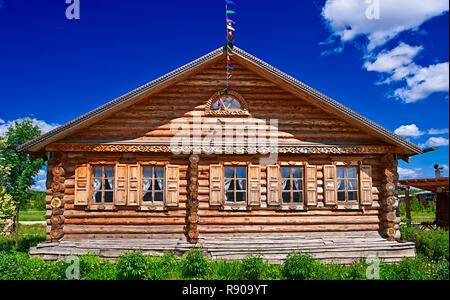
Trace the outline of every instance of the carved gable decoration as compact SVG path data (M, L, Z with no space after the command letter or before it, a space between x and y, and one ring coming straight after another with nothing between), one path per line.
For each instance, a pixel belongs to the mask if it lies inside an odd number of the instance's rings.
M242 96L238 93L234 91L229 90L225 95L220 92L213 95L208 101L205 109L206 115L213 116L249 116L248 106L246 102Z

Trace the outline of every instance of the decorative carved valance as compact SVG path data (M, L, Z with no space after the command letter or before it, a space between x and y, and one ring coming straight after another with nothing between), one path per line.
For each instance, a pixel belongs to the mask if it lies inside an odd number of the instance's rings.
M393 153L397 152L397 148L392 146L291 146L269 147L231 147L223 146L213 147L191 146L175 146L175 147L164 145L130 145L98 144L52 144L46 147L46 151L92 152L133 153L166 153L189 154L193 153L214 154L267 154L271 153L286 154L366 154L378 154Z

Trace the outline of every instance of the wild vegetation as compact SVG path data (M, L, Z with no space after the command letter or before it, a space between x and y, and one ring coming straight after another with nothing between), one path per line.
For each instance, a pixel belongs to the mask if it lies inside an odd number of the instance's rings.
M421 222L430 222L435 219L436 211L436 202L431 202L425 207L421 204L417 197L411 196L410 206L412 221L420 223ZM402 202L399 206L399 212L402 220L406 221L406 204Z
M169 253L158 257L144 255L138 251L128 253L114 262L101 259L91 254L79 256L80 280L161 280L165 279L232 280L367 280L367 271L371 264L363 260L347 266L336 264L326 264L313 259L307 255L293 252L282 265L273 265L257 256L252 256L240 261L233 261L209 260L205 258L201 249L192 249L180 259ZM449 235L448 231L423 232L415 228L406 228L402 228L403 239L416 242L418 255L416 259L406 259L396 264L379 263L379 274L375 274L375 279L394 280L449 280ZM26 253L29 247L45 240L44 226L27 226L22 229L18 248L4 238L0 238L0 280L66 280L66 271L71 264L64 262L47 262L39 258L30 259Z
M20 152L16 150L17 146L21 145L41 135L41 129L29 119L17 120L9 127L0 145L0 181L2 193L8 196L0 198L0 206L4 208L0 213L3 219L12 219L14 222L14 227L16 235L16 247L18 247L19 231L19 222L20 212L31 198L31 188L35 183L35 178L40 170L44 167L45 164L42 158L34 159L29 153Z

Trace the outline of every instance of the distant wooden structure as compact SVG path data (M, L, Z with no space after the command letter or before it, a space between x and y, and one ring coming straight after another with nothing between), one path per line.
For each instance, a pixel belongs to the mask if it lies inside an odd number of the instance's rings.
M449 228L449 177L439 177L441 178L417 179L400 180L401 188L405 189L406 207L406 219L411 220L410 200L409 189L410 187L414 187L423 190L429 191L437 195L436 198L436 220L430 223L423 222L422 227L434 229L439 228Z
M241 258L253 252L281 261L293 249L308 252L321 259L348 262L374 254L387 261L397 261L403 257L415 257L413 243L399 243L399 219L395 213L397 206L398 160L421 154L422 149L242 50L235 47L233 59L233 88L223 95L226 52L221 48L19 147L37 157L48 157L47 196L47 243L31 249L30 254L53 259L66 255L84 253L90 250L106 257L117 257L122 250L142 248L149 254L167 251L184 251L194 244L202 244L212 258ZM173 144L173 138L188 138L189 144ZM261 130L271 134L262 137L257 133ZM246 130L236 131L238 124L242 124ZM277 125L268 121L277 119Z

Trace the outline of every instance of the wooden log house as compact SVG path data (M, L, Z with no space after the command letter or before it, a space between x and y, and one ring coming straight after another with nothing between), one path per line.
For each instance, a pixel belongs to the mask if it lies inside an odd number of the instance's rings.
M414 244L400 243L399 220L395 212L397 206L398 160L421 154L422 149L273 67L236 47L234 56L233 87L226 95L219 93L224 87L225 51L221 48L92 111L23 145L19 149L48 159L47 178L47 242L31 249L30 254L56 259L66 255L93 252L105 257L116 258L123 250L139 248L150 254L173 250L181 254L194 244L201 245L212 258L241 258L252 253L264 254L268 259L281 260L292 250L306 251L323 260L347 263L368 255L377 255L387 261L397 261L405 256L415 257ZM255 132L261 128L272 135L255 143ZM191 143L173 144L175 138L186 138ZM244 124L245 131L233 131L236 123ZM211 131L213 136L224 138L208 142ZM231 132L234 143L225 138ZM265 160L269 155L276 157L275 161ZM278 120L274 127L268 120ZM275 135L277 144L271 144Z

